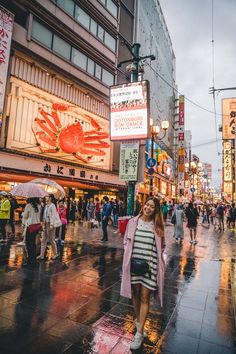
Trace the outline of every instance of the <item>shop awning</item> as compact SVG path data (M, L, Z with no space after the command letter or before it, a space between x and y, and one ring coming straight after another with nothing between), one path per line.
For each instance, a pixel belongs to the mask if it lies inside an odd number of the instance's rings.
M115 188L118 192L119 188L116 186L109 186L105 184L98 184L98 182L97 181L95 186L95 184L91 182L89 183L72 180L60 178L56 178L47 176L47 178L53 180L59 184L64 187L71 188L85 189L94 190L99 190L104 189L108 190L110 189L114 190ZM0 172L0 181L5 182L12 183L16 182L17 183L22 183L27 182L33 179L34 179L36 175L38 178L38 175L34 174L24 174L16 173L4 172Z

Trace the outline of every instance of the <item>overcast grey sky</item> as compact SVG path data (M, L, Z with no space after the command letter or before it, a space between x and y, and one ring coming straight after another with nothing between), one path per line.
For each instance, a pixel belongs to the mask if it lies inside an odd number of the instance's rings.
M209 93L209 89L212 85L212 0L160 0L160 2L170 35L172 41L176 59L177 76L176 81L179 91L192 100L204 107L213 111L213 98ZM214 24L215 70L215 88L236 87L236 41L235 37L236 21L236 0L214 0ZM221 166L221 157L218 157L216 143L196 147L200 144L210 142L216 139L215 119L214 115L198 108L186 101L185 104L186 128L192 130L192 149L194 153L198 155L203 162L212 163L213 175L213 185L218 186L221 182L221 173L217 171ZM228 97L236 97L236 91L225 91L216 96L216 109L217 113L221 113L221 99ZM222 118L218 114L217 119L217 126L221 124ZM221 140L218 143L218 149L221 153ZM218 138L221 138L221 133L218 132Z

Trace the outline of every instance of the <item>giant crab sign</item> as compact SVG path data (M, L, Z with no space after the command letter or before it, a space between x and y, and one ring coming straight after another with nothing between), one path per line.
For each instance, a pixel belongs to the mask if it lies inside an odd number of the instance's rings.
M76 122L63 127L59 117L59 112L64 112L68 111L75 106L58 103L54 103L52 106L51 114L47 112L42 108L38 109L42 118L35 118L34 121L37 127L37 131L32 128L33 133L39 148L42 153L53 153L64 152L67 154L71 154L77 159L88 164L93 156L105 156L106 152L100 149L108 149L111 145L103 140L108 138L109 134L103 130L99 123L97 122L91 117L85 114L80 114L80 118L90 123L93 129L86 131L84 131L80 121L76 121ZM46 148L42 147L42 143L45 147L45 142L50 147Z

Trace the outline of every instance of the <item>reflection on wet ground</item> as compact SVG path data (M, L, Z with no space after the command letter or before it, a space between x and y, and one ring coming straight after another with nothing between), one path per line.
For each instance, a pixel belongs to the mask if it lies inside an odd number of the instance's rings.
M19 353L42 354L107 353L118 354L129 353L130 342L135 332L133 307L130 301L119 296L121 266L123 250L121 237L110 228L110 242L106 245L99 244L100 230L91 230L70 226L68 232L66 245L60 248L60 260L55 261L51 260L51 248L47 248L47 262L40 262L34 270L23 269L24 249L16 245L16 240L9 244L0 246L0 353L7 354ZM220 234L211 229L199 227L199 242L196 247L189 244L187 230L183 245L176 244L172 238L173 227L169 225L166 229L167 237L167 248L165 253L166 267L163 308L152 298L150 312L145 326L148 334L141 349L137 353L236 353L235 309L236 299L236 240L234 234L230 231Z

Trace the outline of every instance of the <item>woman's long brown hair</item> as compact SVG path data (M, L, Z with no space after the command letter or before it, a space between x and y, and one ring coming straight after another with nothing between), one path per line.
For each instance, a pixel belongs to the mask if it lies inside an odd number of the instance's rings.
M154 202L155 208L153 216L153 218L155 229L157 229L161 231L160 234L160 236L164 236L164 224L162 212L160 202L158 198L154 197L150 197L146 200L145 205L148 201L152 201L151 200ZM139 215L142 216L143 214L143 207Z

